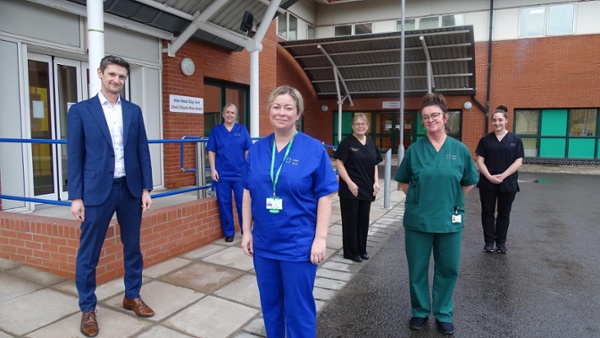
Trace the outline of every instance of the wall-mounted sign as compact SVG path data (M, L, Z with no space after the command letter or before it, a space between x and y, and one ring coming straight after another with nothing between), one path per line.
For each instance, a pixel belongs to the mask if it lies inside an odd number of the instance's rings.
M382 101L382 109L399 109L400 107L400 101Z
M203 98L192 97L176 95L170 95L170 101L169 110L172 112L190 113L203 114Z

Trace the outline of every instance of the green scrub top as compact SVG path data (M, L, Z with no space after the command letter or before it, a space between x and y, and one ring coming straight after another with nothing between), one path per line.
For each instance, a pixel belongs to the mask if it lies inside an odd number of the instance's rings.
M438 153L426 136L409 147L395 176L396 181L409 184L405 205L405 213L403 221L403 227L416 231L432 233L444 233L457 232L463 230L465 218L464 198L461 186L471 186L478 182L479 174L474 164L469 150L464 144L448 136ZM453 220L453 215L461 215Z

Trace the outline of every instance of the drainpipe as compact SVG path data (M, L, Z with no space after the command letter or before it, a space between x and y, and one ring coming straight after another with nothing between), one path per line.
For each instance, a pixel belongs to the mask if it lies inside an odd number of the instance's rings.
M493 21L494 1L490 0L489 29L488 51L487 74L486 102L485 113L485 130L484 134L488 134L489 114L490 110L491 82L491 77L492 55L492 49L493 27Z
M96 74L96 70L99 68L101 59L103 58L105 53L104 36L104 17L103 0L87 0L87 17L88 51L88 61L90 72L90 76L89 80L90 84L88 96L91 97L97 94L101 88L100 80Z

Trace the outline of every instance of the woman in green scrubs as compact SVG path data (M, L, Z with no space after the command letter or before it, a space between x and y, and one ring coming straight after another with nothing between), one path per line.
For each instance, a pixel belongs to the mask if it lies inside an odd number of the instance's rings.
M412 330L422 329L431 313L435 318L438 329L444 334L450 335L454 333L454 326L452 322L453 306L452 296L458 276L462 235L465 218L464 198L478 181L479 175L473 162L469 149L462 143L446 135L445 126L449 117L444 96L440 94L427 94L423 99L421 106L421 116L426 132L426 137L416 142L409 147L395 176L406 196L405 209L403 224L405 228L405 249L408 263L412 316L409 325ZM433 251L434 272L431 298L428 275L430 256Z

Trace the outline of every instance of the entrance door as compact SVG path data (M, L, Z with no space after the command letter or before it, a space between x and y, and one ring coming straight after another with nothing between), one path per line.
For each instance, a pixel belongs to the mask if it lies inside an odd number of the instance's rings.
M386 152L388 149L392 149L392 153L396 155L400 142L400 116L399 112L381 112L376 115L375 121L373 124L373 137L377 145L382 153ZM406 149L411 144L412 138L412 114L408 113L405 113L404 118L404 148Z
M83 81L82 70L86 67L86 63L43 55L30 54L28 60L30 120L31 138L49 140L67 140L67 113L70 106L83 99L84 88L82 83L87 83L87 75ZM52 144L36 143L32 145L33 196L59 200L68 200L67 187L67 153L66 144Z

